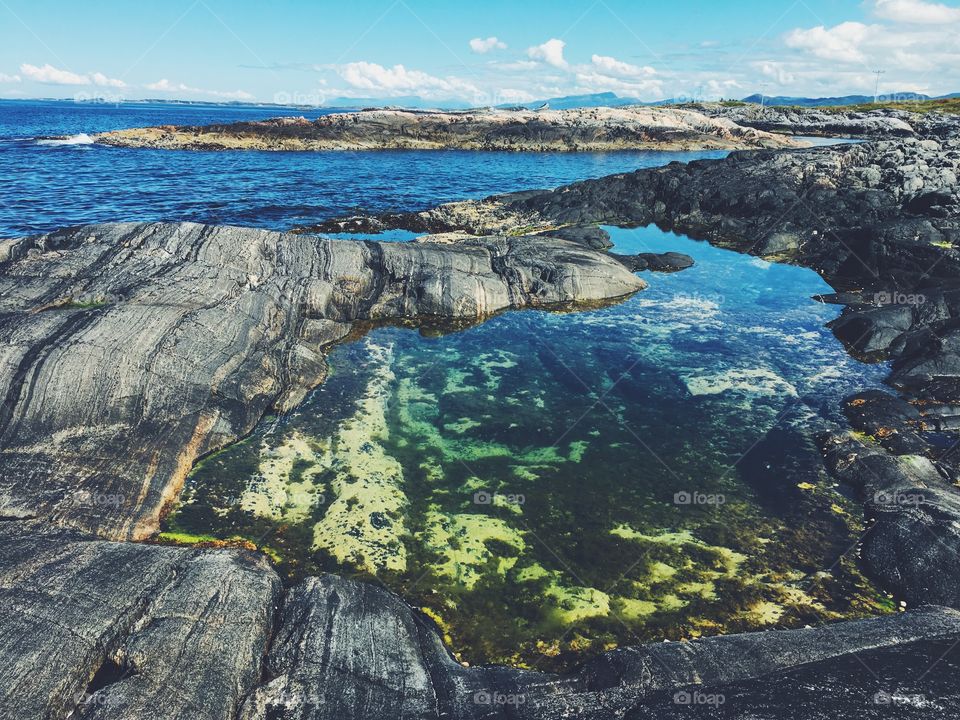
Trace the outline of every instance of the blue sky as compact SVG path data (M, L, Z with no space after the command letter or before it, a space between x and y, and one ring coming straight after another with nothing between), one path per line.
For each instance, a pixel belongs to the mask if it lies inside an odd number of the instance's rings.
M396 97L409 95L481 105L607 90L648 101L668 97L740 97L752 93L816 96L874 92L874 69L884 69L879 92L919 91L937 95L960 90L960 4L915 0L742 0L724 3L695 0L585 0L449 2L406 0L315 2L231 0L167 0L162 3L97 0L83 3L42 0L0 0L0 97L162 97L201 100L248 100L321 104L337 97Z

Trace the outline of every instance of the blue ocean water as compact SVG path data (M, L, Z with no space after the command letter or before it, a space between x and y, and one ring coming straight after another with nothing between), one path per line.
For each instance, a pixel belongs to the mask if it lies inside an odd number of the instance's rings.
M112 105L68 102L32 102L0 101L0 237L11 237L85 223L134 220L181 220L286 229L298 224L313 223L359 209L375 212L417 210L455 199L479 198L499 192L553 187L578 180L701 157L720 157L724 152L692 153L631 152L613 153L475 153L463 151L319 152L242 152L228 153L111 148L85 143L84 134L128 127L167 124L200 124L258 119L280 115L319 115L295 109L131 103ZM50 144L38 139L47 136L73 136L71 144Z

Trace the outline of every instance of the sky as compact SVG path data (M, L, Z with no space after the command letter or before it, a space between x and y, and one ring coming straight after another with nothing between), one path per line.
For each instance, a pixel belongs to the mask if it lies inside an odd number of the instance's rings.
M944 3L921 0L739 0L732 2L689 0L551 0L453 2L433 0L275 0L166 0L162 3L98 0L86 1L0 0L0 98L64 98L232 100L323 105L337 98L395 98L410 96L481 106L606 91L645 101L667 98L739 98L753 93L817 97L875 93L879 76L879 93L922 92L933 95L960 92L960 0Z

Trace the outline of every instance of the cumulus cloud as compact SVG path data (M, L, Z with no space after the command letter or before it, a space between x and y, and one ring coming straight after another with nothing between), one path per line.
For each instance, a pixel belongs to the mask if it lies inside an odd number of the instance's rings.
M95 85L103 87L122 88L128 87L122 80L110 78L103 74L98 72L90 74L80 74L65 70L59 69L47 64L40 67L25 63L20 66L20 71L30 80L46 84L84 86Z
M240 90L232 91L207 90L189 86L183 83L171 83L168 79L164 78L156 82L144 85L146 89L158 92L171 93L179 93L199 95L205 95L224 99L241 100L252 100L256 97L248 92Z
M529 47L526 54L532 59L541 61L558 68L567 68L567 61L564 59L563 54L566 43L559 39L553 38L540 45Z
M21 77L18 75L9 75L5 73L0 73L0 83L17 83L21 82Z
M478 37L470 40L469 45L471 49L474 53L483 54L487 53L495 49L506 49L507 45L494 36L483 39Z
M117 88L123 88L128 87L124 81L118 79L110 78L103 74L98 72L95 72L90 76L93 83L98 86Z
M784 39L788 47L806 50L819 58L844 62L863 62L865 57L860 47L871 33L871 27L859 22L845 22L828 29L822 25L808 29L796 29L789 32Z
M655 75L657 71L653 68L648 66L639 66L627 63L608 56L604 56L593 54L591 60L592 64L598 71L611 75L627 77L645 77Z
M763 76L771 79L781 85L789 85L796 81L796 75L788 69L785 63L776 61L759 61L751 64L753 68L760 71Z
M335 69L341 78L354 88L388 95L417 94L428 98L449 95L463 96L477 93L478 89L473 84L456 77L437 77L421 71L408 69L400 63L390 68L374 63L361 61L346 64Z
M921 0L874 0L873 5L874 14L882 18L896 22L915 24L941 24L960 23L960 9L937 3L932 3Z

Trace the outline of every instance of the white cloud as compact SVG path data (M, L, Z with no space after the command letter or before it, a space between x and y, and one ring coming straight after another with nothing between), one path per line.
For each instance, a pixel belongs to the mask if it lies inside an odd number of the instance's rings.
M0 73L0 83L17 83L21 82L21 77L18 75L9 75L4 73Z
M46 64L40 67L25 63L20 66L20 71L29 79L38 82L48 84L71 85L88 85L92 82L89 77L64 70L58 69L48 64Z
M892 21L913 24L941 24L960 23L960 9L937 3L932 3L921 0L873 0L874 7L873 12L879 17Z
M862 62L865 58L860 47L871 33L871 27L858 22L845 22L828 29L821 25L807 30L797 29L790 31L785 38L785 42L788 47L806 50L819 58L844 62Z
M756 69L759 70L764 77L770 78L777 83L781 85L788 85L793 83L796 79L796 75L788 69L784 62L773 61L759 61L750 64Z
M642 77L651 76L656 74L656 70L648 66L636 66L616 59L612 57L593 54L591 61L598 71L608 74L629 77Z
M40 67L25 63L20 66L20 71L30 80L46 84L65 85L76 85L80 86L95 85L104 87L123 88L128 86L121 80L108 77L102 73L96 72L89 75L80 74L65 70L59 69L47 64Z
M346 64L335 69L341 78L354 88L388 95L417 94L427 98L432 98L455 95L461 97L478 93L478 88L469 82L453 76L442 78L418 70L409 70L401 64L388 68L375 63L361 61Z
M199 95L205 95L224 99L241 100L252 100L256 97L248 92L240 90L232 91L228 91L208 90L189 86L182 83L171 83L168 79L164 78L156 82L146 84L144 87L149 90L167 93L179 93Z
M495 49L506 49L507 45L494 36L483 39L478 37L470 40L469 45L471 49L474 53L483 54Z
M532 59L542 61L550 65L560 68L567 68L567 63L563 56L564 49L566 44L564 41L555 38L547 41L540 45L528 48L527 55Z
M117 88L123 88L127 87L126 83L119 79L110 78L98 72L96 72L91 75L92 83L98 86L101 86Z

